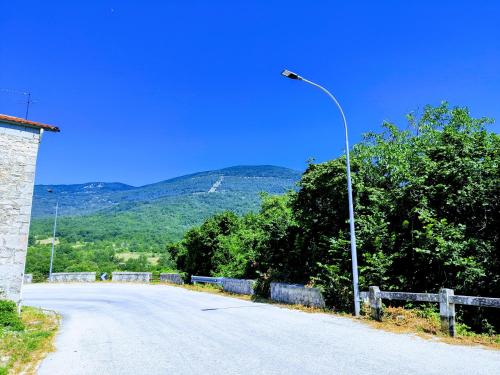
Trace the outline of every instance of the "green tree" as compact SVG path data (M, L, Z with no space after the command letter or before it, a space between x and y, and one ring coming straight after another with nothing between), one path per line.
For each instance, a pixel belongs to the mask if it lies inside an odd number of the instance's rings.
M182 242L182 248L178 256L177 260L179 267L190 275L211 275L217 268L217 259L213 256L219 249L219 241L221 236L225 236L231 233L239 224L239 219L237 215L231 212L223 212L208 219L199 227L192 228L186 233Z
M457 294L500 296L499 228L500 224L500 136L487 130L490 119L472 117L467 108L451 108L444 103L436 107L426 106L420 116L408 115L408 128L402 130L390 123L384 123L382 133L368 133L362 142L353 147L351 162L354 193L358 255L361 288L365 289L370 285L379 285L382 289L422 292L435 292L442 287L454 288ZM340 157L322 164L310 163L299 184L299 190L279 197L263 196L260 213L239 218L227 213L207 219L203 225L188 231L181 243L178 267L193 273L241 277L259 276L261 292L266 292L266 285L273 280L314 284L322 288L329 305L342 310L352 310L351 261L346 185L345 158ZM474 308L472 315L464 308L461 312L466 320L477 328L489 326L488 321L499 327L499 316Z
M400 131L394 124L384 123L384 133L368 134L362 143L353 147L352 162L361 286L379 285L385 289L434 292L441 287L450 287L463 294L491 296L500 294L498 247L499 207L499 136L485 130L490 119L471 117L467 108L451 108L445 103L437 107L426 107L420 117L409 116L409 129ZM348 309L351 300L349 235L344 157L326 163L309 166L300 183L300 189L293 205L301 231L298 242L299 246L306 248L311 259L309 272L315 282L326 287L332 305Z
M143 254L142 254L137 258L132 258L128 259L125 263L124 270L132 272L147 272L151 270L151 265L148 261L148 258Z

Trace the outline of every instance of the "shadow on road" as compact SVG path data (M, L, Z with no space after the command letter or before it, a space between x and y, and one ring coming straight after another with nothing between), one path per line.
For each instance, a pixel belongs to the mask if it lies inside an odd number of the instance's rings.
M231 309L248 308L258 308L262 306L232 306L234 307L230 307L214 308L209 308L201 309L201 311L213 311L218 310Z

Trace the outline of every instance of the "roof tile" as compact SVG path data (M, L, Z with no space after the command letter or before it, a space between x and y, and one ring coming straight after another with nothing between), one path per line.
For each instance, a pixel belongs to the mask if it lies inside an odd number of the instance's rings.
M24 126L33 127L43 129L48 131L59 132L60 130L58 127L42 123L32 121L12 116L1 114L0 115L0 122L4 122L17 125Z

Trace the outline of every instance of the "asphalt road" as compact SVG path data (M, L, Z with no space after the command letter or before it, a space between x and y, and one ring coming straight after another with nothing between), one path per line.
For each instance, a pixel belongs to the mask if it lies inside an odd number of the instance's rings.
M350 319L323 314L310 314L269 305L255 303L163 285L99 284L35 284L24 286L24 304L57 310L63 317L61 329L56 341L57 350L44 360L38 374L62 375L165 374L352 374L500 374L500 352L476 347L457 346L423 339L410 335L394 334L374 329Z

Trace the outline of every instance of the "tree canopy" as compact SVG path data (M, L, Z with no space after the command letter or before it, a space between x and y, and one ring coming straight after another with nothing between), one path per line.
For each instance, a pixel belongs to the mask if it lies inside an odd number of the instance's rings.
M361 143L354 146L351 157L360 280L360 287L365 289L370 285L377 285L386 290L435 292L442 287L454 288L458 295L500 296L500 263L498 255L500 164L500 136L486 130L492 120L487 118L473 118L466 107L450 108L446 102L437 107L427 106L420 115L408 114L408 125L404 130L391 123L383 123L383 132L366 134ZM212 217L199 227L191 229L177 245L179 267L189 273L258 278L263 291L268 281L275 280L313 284L322 288L328 303L335 308L349 310L352 302L350 244L346 184L345 157L318 164L310 163L299 183L299 190L282 196L263 196L260 213L240 216L228 213ZM498 320L488 313L476 314L475 326L489 323L476 320L487 318L498 327Z

